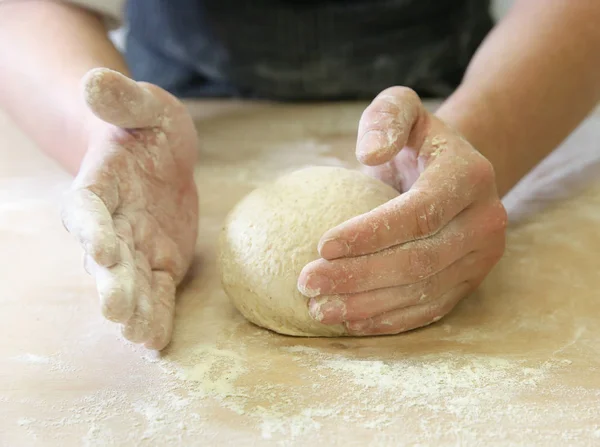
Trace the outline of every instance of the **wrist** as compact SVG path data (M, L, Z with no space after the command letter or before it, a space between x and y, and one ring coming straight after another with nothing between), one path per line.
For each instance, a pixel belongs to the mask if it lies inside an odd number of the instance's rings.
M529 167L518 168L520 148L510 144L510 133L511 125L506 120L507 114L503 112L501 103L493 94L483 93L473 88L461 86L440 106L435 115L457 131L478 151L491 162L495 172L497 189L500 196L505 195L528 171Z
M102 121L93 114L89 109L78 93L78 89L73 89L73 97L69 100L64 96L60 109L56 111L59 115L56 129L54 133L54 137L57 141L61 141L62 151L61 149L59 161L71 174L76 174L79 170L81 164L89 148L94 134L98 132L102 125Z

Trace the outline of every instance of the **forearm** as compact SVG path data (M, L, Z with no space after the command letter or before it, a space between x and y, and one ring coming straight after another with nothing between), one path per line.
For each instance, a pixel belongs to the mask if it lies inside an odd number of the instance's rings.
M15 1L0 1L0 105L31 138L46 152L72 173L77 171L87 148L87 136L86 127L92 118L79 93L79 80L89 70L98 66L107 67L128 74L126 64L118 51L110 41L101 19L93 14L70 5L41 0Z
M456 128L494 165L499 193L504 195L528 172L574 130L600 99L600 32L596 22L600 15L600 2L596 0L579 0L573 3L560 0L518 0L508 16L494 29L482 45L470 64L462 84L438 111L437 115Z

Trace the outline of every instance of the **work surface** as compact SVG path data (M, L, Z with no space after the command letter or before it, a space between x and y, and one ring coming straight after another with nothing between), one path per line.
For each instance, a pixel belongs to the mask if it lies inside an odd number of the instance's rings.
M511 217L507 254L476 294L461 303L449 317L427 328L392 337L356 339L306 339L281 336L250 325L231 307L218 282L213 245L225 214L248 190L284 171L311 164L355 166L353 154L356 125L364 104L283 106L210 103L190 105L197 119L202 151L197 171L201 210L200 233L190 280L180 290L173 343L160 355L122 341L116 327L100 318L93 282L81 267L82 252L61 226L58 201L71 179L33 147L4 116L0 116L0 446L143 445L358 445L600 445L600 114L593 115L573 136L505 200Z

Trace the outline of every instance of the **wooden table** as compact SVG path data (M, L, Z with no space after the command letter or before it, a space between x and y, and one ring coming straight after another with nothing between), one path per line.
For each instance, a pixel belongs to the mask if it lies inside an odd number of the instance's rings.
M593 115L568 141L505 199L512 219L506 256L475 295L462 302L450 316L430 327L398 336L360 339L306 339L285 337L251 326L232 307L220 287L215 269L214 240L226 213L248 190L284 171L310 164L355 166L353 151L356 125L363 104L311 105L279 105L224 103L199 103L189 105L197 119L202 148L197 173L201 208L200 233L192 278L180 290L173 343L160 355L122 341L115 326L103 320L99 314L93 281L82 271L80 250L60 224L58 202L71 179L41 154L4 116L0 116L0 446L145 445L344 445L600 445L600 179L600 125L600 114Z

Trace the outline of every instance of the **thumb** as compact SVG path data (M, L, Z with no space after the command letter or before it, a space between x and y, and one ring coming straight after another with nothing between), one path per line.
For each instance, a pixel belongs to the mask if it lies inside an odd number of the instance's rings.
M97 117L106 122L122 128L141 128L158 126L163 108L161 104L151 92L133 80L115 71L105 68L95 68L85 74L81 82L81 86L84 99L89 108Z
M429 113L425 110L419 97L413 90L405 87L391 87L381 92L364 111L360 119L357 139L356 152L357 159L365 165L370 166L380 165L389 161L406 146L418 149L424 140L429 119Z

